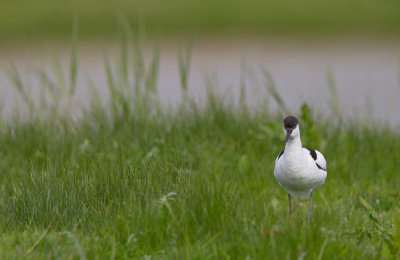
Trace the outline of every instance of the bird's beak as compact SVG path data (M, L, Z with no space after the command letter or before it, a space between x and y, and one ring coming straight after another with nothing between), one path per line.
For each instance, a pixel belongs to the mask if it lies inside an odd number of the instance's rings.
M286 142L287 142L293 130L289 129L287 129L286 132Z

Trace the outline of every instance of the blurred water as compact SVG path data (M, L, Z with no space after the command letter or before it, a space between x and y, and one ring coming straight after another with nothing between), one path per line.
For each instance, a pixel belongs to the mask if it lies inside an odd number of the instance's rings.
M237 100L240 92L240 82L241 68L245 67L248 72L246 83L249 102L256 104L261 101L260 96L267 96L261 67L268 70L276 83L276 87L290 110L296 113L304 102L309 103L318 114L331 115L329 104L330 95L327 80L327 70L333 71L342 113L347 117L352 118L367 119L372 116L393 126L400 124L400 98L399 75L400 39L347 38L335 39L286 39L282 38L268 39L246 39L230 37L195 41L189 80L190 93L201 101L206 96L205 77L212 75L218 91ZM103 61L105 54L112 60L117 56L118 46L114 43L84 42L79 45L79 73L77 94L74 107L79 107L88 103L90 93L87 87L87 79L90 77L103 97L107 97L108 93ZM26 83L28 82L33 93L37 92L40 87L35 79L25 76L39 66L51 72L51 55L48 48L39 44L35 46L19 47L9 46L0 48L0 59L3 67L7 67L11 61L20 69ZM159 94L163 102L173 106L181 101L180 80L177 61L177 52L185 41L169 40L161 44L161 59L158 86ZM0 71L0 94L5 113L12 111L15 98L15 93L4 72ZM63 70L68 71L69 47L65 44L57 44L55 48L60 57ZM278 107L270 97L269 104L272 109ZM151 57L150 47L145 55Z

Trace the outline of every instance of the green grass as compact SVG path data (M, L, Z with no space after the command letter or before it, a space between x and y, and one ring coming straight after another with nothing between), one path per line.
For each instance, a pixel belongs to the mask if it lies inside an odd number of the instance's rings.
M1 137L1 170L0 225L2 232L0 243L0 256L4 259L30 257L34 258L79 256L80 249L87 258L138 258L148 255L156 258L243 259L248 256L254 259L294 257L304 256L309 259L318 258L377 258L398 255L399 236L394 236L394 220L400 228L398 163L400 142L398 135L386 130L359 129L352 127L330 129L332 125L316 126L319 143L315 144L324 152L328 161L328 178L326 184L314 193L314 214L310 222L306 219L307 202L296 200L294 215L289 217L287 195L273 177L274 159L282 148L281 120L262 114L252 117L246 115L235 116L229 111L207 109L203 112L182 114L174 116L158 116L152 119L137 118L124 114L112 120L85 118L74 130L63 133L54 124L20 123L14 127L3 129ZM304 126L303 143L312 144L309 131ZM33 250L29 250L44 234L44 236Z
M260 34L269 33L309 33L313 34L346 33L400 33L400 2L392 0L381 1L377 0L335 0L322 1L314 0L292 1L288 0L274 1L249 0L245 1L233 0L229 1L225 0L196 0L192 1L174 0L169 1L159 0L144 1L140 0L127 1L123 0L112 1L76 0L66 2L46 0L30 1L12 1L2 2L0 10L0 34L2 39L13 38L39 38L47 36L65 36L70 34L73 17L77 14L80 18L80 27L83 36L104 36L115 35L117 17L122 14L130 19L131 23L145 25L150 32L157 34L215 33L219 34L245 32Z
M106 62L105 70L109 80L110 98L108 103L101 103L93 93L93 103L80 119L70 119L68 101L63 108L61 98L70 99L75 94L76 48L72 48L70 75L58 76L69 79L70 83L54 83L44 72L40 74L45 98L38 103L30 99L14 68L8 73L30 109L24 117L2 118L0 126L0 259L35 259L52 258L67 259L292 259L394 259L399 257L400 233L400 202L398 159L400 155L400 135L389 128L379 128L354 122L350 124L337 118L335 112L328 120L317 117L307 104L297 114L301 120L303 144L317 148L324 153L328 163L328 177L325 185L315 191L312 219L306 220L308 201L294 200L294 214L289 217L287 195L273 177L274 160L283 147L282 116L262 107L256 110L248 108L244 97L235 107L210 90L206 104L196 105L186 93L188 64L182 54L184 101L175 111L162 106L156 97L157 67L158 61L157 54L149 63L140 56L140 44L121 41L121 60L115 67ZM275 99L280 96L271 83L268 87ZM129 76L131 72L140 77L133 79Z

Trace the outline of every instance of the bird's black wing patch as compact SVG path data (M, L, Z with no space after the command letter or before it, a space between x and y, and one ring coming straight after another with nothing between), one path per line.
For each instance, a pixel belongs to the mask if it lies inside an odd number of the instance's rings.
M323 168L317 163L316 162L317 167L322 170L325 171L327 170Z
M317 159L317 155L314 149L309 148L305 147L308 151L309 150L311 156L315 161Z
M278 159L284 154L284 150L283 150L279 153L278 158Z
M311 156L314 160L315 162L317 158L317 154L315 150L310 148L304 147L308 150L309 150ZM326 171L326 169L322 168L317 162L316 165L319 169Z

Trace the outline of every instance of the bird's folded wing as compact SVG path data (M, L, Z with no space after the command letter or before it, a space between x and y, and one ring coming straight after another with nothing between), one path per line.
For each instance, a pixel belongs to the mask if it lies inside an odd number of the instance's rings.
M304 148L307 149L309 151L310 155L314 160L316 163L317 167L325 171L326 171L326 161L323 155L317 150L316 150L309 148Z

